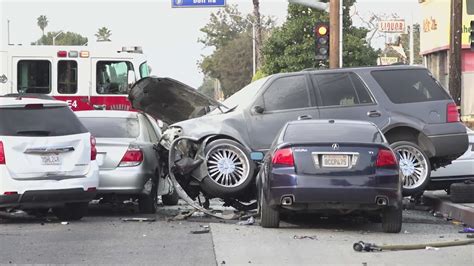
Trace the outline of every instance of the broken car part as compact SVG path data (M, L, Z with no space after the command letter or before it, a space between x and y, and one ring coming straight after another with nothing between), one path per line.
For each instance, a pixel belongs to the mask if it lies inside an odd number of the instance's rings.
M374 251L383 251L388 250L392 251L405 250L409 250L426 249L426 247L434 247L432 248L457 246L474 244L474 239L470 239L468 240L457 240L444 242L413 244L386 245L382 245L380 246L373 243L366 243L362 241L357 242L353 244L353 249L358 252L367 251L367 252Z

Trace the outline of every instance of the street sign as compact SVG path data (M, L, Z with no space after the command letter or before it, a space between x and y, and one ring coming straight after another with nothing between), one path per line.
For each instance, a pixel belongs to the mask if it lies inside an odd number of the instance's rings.
M386 20L384 21L379 21L378 25L378 29L380 32L389 33L405 33L405 21L403 20Z
M225 7L226 5L226 0L171 0L172 6L172 8L191 8L220 7Z
M398 62L398 58L396 57L379 57L378 60L378 65L390 65Z

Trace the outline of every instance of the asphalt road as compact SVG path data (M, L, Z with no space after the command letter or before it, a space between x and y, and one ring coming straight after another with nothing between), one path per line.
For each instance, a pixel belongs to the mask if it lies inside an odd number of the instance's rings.
M359 217L336 217L327 219L316 216L301 215L287 218L280 229L264 229L257 225L245 226L236 224L237 221L220 222L209 218L193 217L186 221L169 221L170 217L188 208L182 205L177 207L163 207L154 215L139 215L133 207L114 208L92 206L91 215L78 222L71 222L65 225L51 217L46 220L22 216L15 218L0 218L0 263L56 263L122 264L193 265L220 265L263 264L268 265L309 264L380 265L474 265L474 245L430 250L361 253L357 253L352 250L352 244L359 240L380 244L419 243L464 239L464 235L457 233L461 226L435 217L428 212L411 210L404 212L404 224L401 234L384 234L381 230L381 225ZM156 218L156 222L124 222L120 220L125 217L149 217ZM189 231L200 230L206 225L210 225L211 232L206 234L193 234Z

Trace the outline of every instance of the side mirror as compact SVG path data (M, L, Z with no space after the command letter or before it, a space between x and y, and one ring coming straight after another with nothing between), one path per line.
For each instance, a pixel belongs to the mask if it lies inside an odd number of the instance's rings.
M135 72L133 70L129 70L127 74L127 80L128 88L130 89L136 81L135 76Z
M264 112L264 108L260 106L254 106L253 109L254 112L258 114L262 114Z
M310 115L302 115L298 117L297 120L311 120L312 118L312 116Z

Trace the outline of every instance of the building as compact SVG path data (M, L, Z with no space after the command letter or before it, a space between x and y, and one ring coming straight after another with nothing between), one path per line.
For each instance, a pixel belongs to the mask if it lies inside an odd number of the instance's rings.
M451 0L419 0L422 12L422 26L420 32L420 52L423 56L425 65L441 83L447 89L449 82L449 44L450 38L451 4ZM470 21L474 19L474 0L463 0L462 54L462 71L461 114L464 121L474 122L474 51L470 51Z

